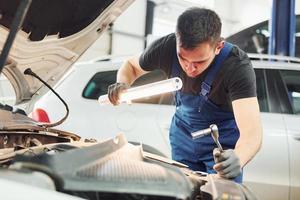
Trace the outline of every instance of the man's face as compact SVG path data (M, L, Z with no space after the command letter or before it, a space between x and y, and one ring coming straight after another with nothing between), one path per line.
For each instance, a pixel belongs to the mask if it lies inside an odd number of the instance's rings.
M211 45L211 43L209 42L205 42L201 43L195 48L191 50L183 49L185 48L180 47L178 40L177 42L177 54L179 61L180 64L183 70L187 75L188 76L193 78L197 76L203 72L211 63L216 55L218 55L220 51L223 47L224 46L224 42L220 42L216 45Z

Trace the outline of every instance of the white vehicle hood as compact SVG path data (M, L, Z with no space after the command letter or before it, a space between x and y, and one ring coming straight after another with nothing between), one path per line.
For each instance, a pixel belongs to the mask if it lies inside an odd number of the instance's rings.
M9 54L6 64L2 71L12 83L16 93L16 102L17 104L30 99L36 92L44 87L41 82L31 76L25 75L23 73L25 69L30 68L44 80L52 86L67 72L70 67L105 30L134 0L58 0L46 1L48 0L33 0L30 6L22 27L18 33ZM16 0L0 0L0 48L1 52L11 27L12 22L20 1Z

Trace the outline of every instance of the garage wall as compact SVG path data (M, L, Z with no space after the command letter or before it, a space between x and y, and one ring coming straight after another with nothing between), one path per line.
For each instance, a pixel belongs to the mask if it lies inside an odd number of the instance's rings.
M144 37L145 27L146 5L146 0L137 0L123 13L122 13L109 30L106 31L81 57L78 61L84 61L93 59L96 57L102 57L105 55L131 55L140 52L144 49Z
M271 12L272 0L194 0L196 1L188 0L153 0L156 4L154 15L153 34L146 37L148 44L154 40L175 30L175 26L178 15L183 12L187 8L193 6L206 7L215 10L221 17L223 24L222 36L225 37L238 31L262 21L270 18ZM82 56L81 60L88 60L97 56L112 54L115 55L130 55L138 53L142 51L144 47L144 40L146 9L147 0L136 0L117 20L110 31L108 31ZM296 0L296 13L300 14L300 9L299 0Z
M112 33L113 33L112 44L112 54L120 55L121 54L129 54L127 55L138 53L144 49L144 45L145 37L144 38L145 31L146 9L146 0L136 0L116 21L113 26Z
M272 1L268 0L242 0L244 1L236 0L216 0L215 9L219 14L223 21L224 25L223 36L227 36L247 27L251 26L262 21L269 19L271 15L271 11Z
M188 8L193 6L200 7L204 7L212 9L214 9L215 4L215 0L197 0L192 2L185 0L187 1L173 0L166 1L158 0L153 1L156 3L154 19L153 30L153 36L161 36L175 31L176 22L179 15L183 12Z

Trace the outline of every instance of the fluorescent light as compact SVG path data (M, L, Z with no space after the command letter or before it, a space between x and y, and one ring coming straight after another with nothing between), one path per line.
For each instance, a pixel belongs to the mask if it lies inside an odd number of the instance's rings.
M120 95L120 103L129 102L132 100L155 95L160 94L176 91L181 89L182 87L182 82L180 78L176 77L169 79L141 86L130 88L124 92ZM110 104L107 93L106 95L102 95L98 98L98 102L103 105L106 104Z

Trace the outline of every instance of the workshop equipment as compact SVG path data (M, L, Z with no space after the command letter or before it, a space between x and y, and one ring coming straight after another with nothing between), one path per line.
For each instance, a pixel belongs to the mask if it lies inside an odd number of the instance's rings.
M193 139L195 139L211 134L212 137L214 141L218 147L221 152L223 151L223 149L218 139L219 138L219 134L217 125L213 124L209 126L209 128L201 130L191 133Z
M214 150L213 153L214 158L215 162L215 163L219 162L219 158L221 153L223 152L223 148L219 140L219 133L218 126L215 124L213 124L208 127L210 128L208 128L191 133L193 140L210 134L213 139L217 145L218 147L218 151Z
M127 102L125 103L131 102L131 100L142 98L165 93L180 90L182 87L182 81L179 77L176 77L169 79L152 83L127 89L127 90L121 93L119 102L122 103ZM98 98L98 102L102 105L106 104L110 104L110 102L107 93L106 95L102 95Z
M201 130L191 133L192 137L194 140L201 137L211 134L212 137L218 148L218 151L213 150L213 154L215 162L217 163L219 160L220 153L224 152L223 151L223 149L220 143L218 137L219 139L219 133L217 125L213 124L209 126L209 128Z

